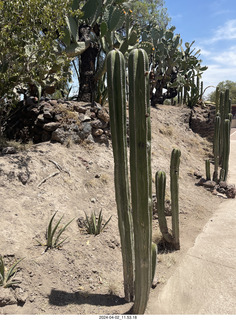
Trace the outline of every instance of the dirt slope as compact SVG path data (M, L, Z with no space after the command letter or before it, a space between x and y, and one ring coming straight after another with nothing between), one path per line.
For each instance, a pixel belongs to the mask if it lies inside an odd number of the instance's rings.
M5 155L0 158L0 178L1 217L0 232L1 236L0 251L8 265L16 259L26 257L20 264L21 268L16 277L22 281L17 290L0 289L0 299L1 303L8 299L8 305L0 307L0 314L121 314L127 312L132 304L125 303L123 296L123 281L120 245L114 193L113 170L113 157L111 147L96 144L63 146L59 144L43 143L31 147L23 152L11 155ZM196 181L193 172L199 170L204 173L204 159L209 157L210 147L208 142L192 132L188 126L189 109L181 107L161 106L157 109L152 109L152 159L153 179L157 170L165 170L167 174L167 187L169 189L169 174L170 156L173 146L181 149L180 186L180 218L181 250L172 253L164 252L159 254L156 274L159 280L157 287L151 291L151 296L155 294L169 277L188 248L193 245L195 239L215 209L222 200L200 187L195 186ZM59 250L55 249L44 252L44 248L37 245L37 240L44 242L46 228L51 217L57 211L56 220L64 214L63 223L75 218L64 234L68 239ZM77 225L77 218L84 218L84 210L89 215L95 209L97 213L101 208L105 222L111 215L112 217L107 227L99 236L89 235ZM153 237L156 241L160 236L158 221L153 219ZM171 197L167 189L167 200ZM154 178L153 180L153 193L155 193Z

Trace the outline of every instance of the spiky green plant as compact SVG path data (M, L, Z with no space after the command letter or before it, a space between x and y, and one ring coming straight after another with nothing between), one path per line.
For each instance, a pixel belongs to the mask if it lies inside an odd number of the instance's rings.
M74 218L68 222L65 226L61 227L59 227L60 224L63 218L63 216L61 217L54 227L53 228L53 223L55 216L57 212L55 212L55 213L50 220L46 232L46 243L44 244L37 240L38 244L46 247L45 251L52 248L58 248L66 241L68 237L62 240L61 241L61 236L69 225L74 219Z
M156 269L157 259L157 245L154 243L152 243L152 270L151 285L154 279Z
M3 258L0 254L0 286L3 286L4 288L8 288L18 284L20 283L20 280L14 279L15 275L17 272L18 271L17 266L24 258L18 260L10 267L8 271L6 269Z
M211 160L207 159L205 161L205 166L206 176L206 180L211 180L210 167L210 161Z
M133 49L130 54L128 63L129 83L129 122L130 144L130 172L131 182L129 187L129 180L127 166L126 125L126 120L125 115L126 111L125 104L125 67L123 55L116 50L110 52L107 59L109 104L111 120L111 128L115 169L115 182L118 217L119 226L122 244L122 255L126 257L126 262L123 257L123 265L134 258L135 262L135 269L131 263L126 269L130 274L129 282L134 268L135 272L135 281L128 283L128 297L131 298L131 292L135 299L133 309L134 314L141 314L145 311L150 291L152 276L152 195L151 187L152 185L151 174L151 132L150 119L148 58L146 52L142 49ZM130 216L130 203L129 188L131 189L132 207L132 216ZM122 241L122 234L126 235ZM133 249L133 236L134 238L134 252ZM134 283L134 292L131 291Z
M213 151L214 155L214 168L213 179L216 183L218 180L218 171L219 165L220 147L220 127L221 119L218 113L215 118L214 133Z
M101 209L97 218L95 211L92 213L91 214L89 218L85 212L85 216L86 218L84 224L85 222L85 225L86 231L90 234L94 234L95 236L101 233L107 225L111 219L111 216L103 225L102 221L103 223L102 209Z
M111 129L112 143L114 159L114 171L115 193L118 217L118 224L121 242L123 266L124 284L125 301L133 301L134 295L134 247L133 222L131 212L130 189L129 190L128 169L127 142L126 125L126 115L125 74L125 62L123 54L117 50L112 50L107 57L107 81L108 87L109 109Z
M158 171L157 173L156 171L155 181L156 189L157 207L158 219L160 230L165 241L169 242L167 243L172 243L173 239L170 233L169 234L165 213L165 200L166 180L166 175L164 171Z
M179 177L179 171L180 159L181 153L179 149L173 149L172 152L171 156L170 173L170 180L171 200L172 222L172 232L174 240L174 246L176 250L180 249L179 232L179 181L178 183Z
M224 173L224 177L223 180L225 181L227 180L229 164L230 145L230 128L231 126L230 121L229 119L225 119L224 122L224 132L223 149L223 156L222 169L226 170L225 171Z
M149 76L148 58L146 52L142 49L135 49L130 52L128 64L129 74L129 109L130 153L131 194L134 231L135 257L135 299L133 309L134 314L144 314L149 296L152 271L151 263L152 213L151 178L150 155L151 144L150 123L149 88Z

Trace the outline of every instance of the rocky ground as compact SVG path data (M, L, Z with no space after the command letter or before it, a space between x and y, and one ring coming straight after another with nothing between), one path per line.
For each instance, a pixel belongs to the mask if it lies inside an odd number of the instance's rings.
M121 252L115 201L113 174L113 157L111 143L99 144L91 141L78 144L72 143L64 145L58 143L44 142L26 147L23 151L11 154L6 152L0 158L0 177L1 217L0 232L1 236L0 251L8 268L17 259L25 258L20 263L16 277L21 283L15 288L0 288L0 314L125 314L131 307L132 303L126 303L123 297L123 282ZM160 106L151 110L152 122L152 157L153 195L155 191L154 177L157 170L165 170L167 174L167 189L166 200L168 208L170 199L169 184L169 175L170 157L172 149L178 147L181 151L180 180L180 250L170 252L161 245L161 236L155 211L153 218L153 239L159 246L158 262L156 273L158 283L155 289L151 289L151 295L155 295L170 276L187 251L193 244L195 239L220 203L228 200L214 194L202 186L197 185L196 172L204 177L205 159L211 157L212 146L208 141L192 131L189 127L190 109L183 107ZM45 243L45 231L52 216L56 211L56 222L63 215L62 224L74 219L61 237L68 237L60 249L52 249L45 251L45 247L38 245L38 241ZM97 236L89 235L81 224L85 216L85 211L89 216L94 210L97 214L102 208L103 222L111 219L104 231ZM167 217L169 223L171 217Z

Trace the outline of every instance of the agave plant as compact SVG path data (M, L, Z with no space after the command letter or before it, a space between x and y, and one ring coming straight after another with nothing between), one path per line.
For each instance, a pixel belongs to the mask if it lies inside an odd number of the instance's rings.
M8 271L7 270L4 263L3 258L0 254L0 286L3 286L4 288L8 288L15 285L20 283L20 281L16 279L14 279L14 277L17 271L18 271L16 267L24 258L18 260L12 265Z
M94 211L90 216L90 217L85 213L86 218L84 222L86 230L89 234L92 234L97 235L101 233L107 225L111 219L111 217L103 224L102 225L103 218L102 214L102 210L101 208L99 215L97 219L96 214Z
M46 244L42 244L42 243L38 241L39 244L41 245L45 245L46 247L45 251L46 251L51 248L58 248L66 241L68 237L62 240L61 241L61 236L68 226L74 219L74 218L67 223L64 227L59 228L59 226L63 218L63 216L61 217L54 227L53 228L53 223L55 216L57 212L55 212L55 213L50 220L49 224L46 231Z

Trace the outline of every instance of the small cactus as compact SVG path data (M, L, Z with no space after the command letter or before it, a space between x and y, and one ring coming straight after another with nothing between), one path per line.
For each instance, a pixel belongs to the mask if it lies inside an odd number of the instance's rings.
M216 183L218 180L218 176L219 160L220 142L220 131L221 119L219 115L217 115L215 119L214 136L214 145L213 143L214 149L214 168L213 179Z
M157 171L156 174L155 179L156 189L157 207L158 219L160 230L165 241L169 242L167 243L172 243L173 239L171 235L168 231L168 228L165 213L165 200L166 180L166 175L164 171Z
M211 180L210 169L210 160L208 159L206 160L205 161L205 166L206 176L206 180Z
M230 147L230 121L229 119L225 119L224 122L224 132L223 149L223 156L222 169L225 169L224 176L223 180L225 181L227 180L228 172L229 161Z
M172 220L172 230L174 241L174 246L176 250L180 249L179 232L179 186L178 182L179 178L179 169L181 152L177 149L173 149L172 152L171 156L170 175L171 181L170 179L171 199Z

